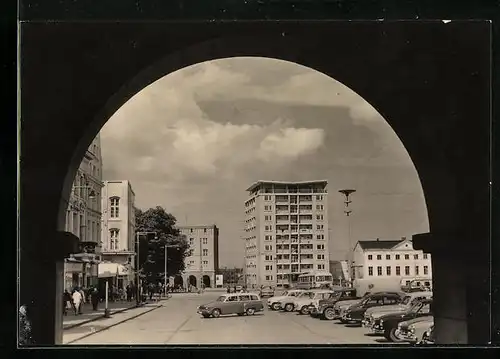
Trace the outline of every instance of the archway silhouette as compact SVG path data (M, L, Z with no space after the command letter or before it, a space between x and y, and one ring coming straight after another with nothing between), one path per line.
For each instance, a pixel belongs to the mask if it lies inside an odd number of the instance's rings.
M59 343L62 329L57 329L57 311L47 308L61 300L56 285L63 274L59 264L66 253L70 253L68 237L63 231L66 206L76 169L91 141L110 116L135 93L155 79L186 66L213 59L237 56L255 56L284 59L315 69L345 84L376 108L390 124L406 148L419 174L428 210L431 235L413 236L418 247L432 253L434 273L435 322L440 343L487 343L490 334L483 326L489 319L489 285L476 278L489 278L489 120L490 86L485 68L489 68L489 40L479 41L477 36L490 33L490 24L475 23L463 31L440 23L427 27L434 41L416 36L407 37L419 26L406 23L404 33L398 26L380 28L380 24L366 25L362 34L345 28L345 24L319 23L307 31L299 25L271 23L257 31L246 24L219 24L212 28L190 25L183 28L187 35L179 39L171 38L172 28L158 26L138 31L135 24L106 24L94 27L73 27L69 24L23 25L22 113L23 113L21 187L21 301L33 306L33 331L39 345ZM115 39L112 46L97 46L89 50L69 45L83 41L101 43L103 30ZM447 297L455 294L459 299L450 307ZM241 36L245 31L251 32L253 36ZM51 160L46 162L46 153L51 153ZM44 203L44 212L39 210L39 203ZM65 136L55 135L54 127ZM102 74L113 74L103 81ZM57 253L47 248L62 248ZM47 246L46 238L55 242ZM475 139L474 145L463 146Z
M177 287L183 287L184 285L184 281L182 276L180 275L176 275L174 278L174 286Z
M203 284L204 284L206 288L210 288L211 286L211 281L209 276L207 275L203 275Z
M192 275L190 275L188 279L189 286L190 285L196 287L197 287L197 280L196 276Z

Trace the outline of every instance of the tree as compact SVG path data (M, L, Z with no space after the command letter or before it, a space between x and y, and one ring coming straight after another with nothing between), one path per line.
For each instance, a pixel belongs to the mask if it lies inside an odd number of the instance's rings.
M157 234L139 235L139 268L141 271L141 277L149 282L154 282L163 281L164 275L165 251L165 245L174 247L167 247L167 273L169 276L177 274L184 270L184 259L189 253L189 245L185 236L180 234L180 231L175 227L176 219L172 214L168 213L160 206L143 211L136 208L136 232L154 232Z

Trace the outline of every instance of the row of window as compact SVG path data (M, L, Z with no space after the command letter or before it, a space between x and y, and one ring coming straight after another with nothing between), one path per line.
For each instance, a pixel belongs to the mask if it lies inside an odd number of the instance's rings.
M379 254L375 256L377 260L382 260L382 256L383 255ZM408 254L404 254L404 258L405 260L409 260L410 259L410 255ZM391 256L390 254L386 254L385 257L386 260L391 260ZM420 259L418 254L414 254L413 257L416 260ZM423 259L428 259L428 254L423 253ZM395 257L396 260L400 260L400 254L396 254ZM368 260L373 260L373 255L368 255Z
M311 220L312 222L312 216L310 215L303 215L305 216L301 216L300 220L306 221ZM324 219L324 215L323 214L320 214L316 215L316 220L321 221L325 220ZM283 217L276 216L276 220L283 221L289 221L289 219L288 216L284 216L287 218L281 218ZM270 215L265 215L264 218L265 221L272 221L273 217ZM293 223L297 223L296 219L292 219L294 220L290 220ZM248 220L245 222L250 222L253 218Z
M208 238L201 238L202 242L202 244L208 244ZM194 238L189 238L189 243L192 247L194 244Z
M383 267L378 265L377 270L377 276L382 276L383 274ZM395 270L395 275L400 277L401 273L401 267L396 265ZM404 269L404 275L409 277L410 273L410 266L405 266ZM370 266L368 268L368 275L373 277L374 273L374 267ZM391 277L392 273L391 266L387 266L386 269L386 275ZM423 266L423 275L427 275L429 274L429 270L428 266ZM414 275L418 276L419 274L420 276L420 270L419 266L415 266L415 271Z
M264 227L265 231L269 231L268 232L273 230L273 226L271 225L267 225ZM317 225L316 228L316 230L320 231L324 230L324 225ZM299 230L303 231L312 230L312 226L308 226L307 228L302 228ZM293 231L297 231L297 227L295 227L291 230ZM288 231L288 228L281 230L282 232L287 231ZM279 231L280 229L277 228L276 230ZM254 228L256 227L251 227ZM250 228L249 230L251 230Z
M312 196L299 196L299 198L303 201L312 201ZM276 196L279 197L278 200L282 200L289 201L288 196ZM270 201L272 200L272 196L268 195L265 195L264 198L265 201ZM295 202L295 204L297 200L297 196L290 196L290 201ZM321 201L325 198L321 195L317 195L316 198L317 201Z

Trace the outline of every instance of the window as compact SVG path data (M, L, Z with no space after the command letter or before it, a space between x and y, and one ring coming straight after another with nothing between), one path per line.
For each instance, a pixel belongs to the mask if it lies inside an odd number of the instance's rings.
M265 277L267 281L273 280L273 276L269 275L268 275Z
M405 254L405 256L404 254L405 260L409 260L409 254Z
M204 260L203 263L204 265L208 265L208 261Z
M320 240L324 240L324 235L317 235L317 239Z
M226 301L229 302L234 302L238 301L238 297L236 296L232 296L228 297Z
M401 275L400 266L396 266L396 275L399 276Z
M405 266L405 275L408 275L406 276L410 275L410 267L409 266Z
M265 258L265 260L272 260L273 259L272 255L266 255Z
M371 267L368 267L368 274L369 276L373 276L373 267L369 266Z
M316 210L322 211L324 209L323 205L316 205Z
M382 255L377 255L377 260L381 260L382 259Z
M323 230L324 226L322 225L317 225L317 230Z
M250 301L250 296L248 295L240 295L239 297L239 301Z
M318 254L317 257L318 260L323 260L324 259L324 255L322 254Z
M271 221L272 219L272 217L267 215L265 217L265 221Z
M424 275L428 275L428 266L424 266L423 270L424 268Z
M392 267L388 266L386 268L386 274L387 276L391 276L391 268Z
M272 226L268 225L270 226L265 226L265 231L272 231Z
M203 244L207 244L208 243L208 239L207 238L203 238L203 240L202 238Z
M423 259L428 259L428 254L423 254Z
M379 266L377 268L377 274L378 276L382 276L382 268L383 267Z
M324 250L324 245L323 244L319 244L318 246L317 244L317 250Z
M317 195L316 198L317 201L322 201L323 200L323 196L321 195Z
M395 257L396 260L400 260L400 255L398 254L396 254Z
M110 229L110 249L113 250L117 250L119 246L118 244L119 240L119 230L117 229Z
M271 196L266 195L265 197L264 195L264 200L266 201L270 201L271 200Z
M113 218L118 218L119 216L119 203L120 199L117 197L112 197L114 198L110 198L110 217Z
M386 260L390 260L391 258L391 257L388 253L386 256Z
M398 303L398 298L393 296L385 296L383 299L384 305L393 305Z
M372 255L368 255L368 260L372 260L373 258L373 256Z
M255 295L251 295L251 300L252 300L256 301L260 299Z
M266 235L265 238L265 240L271 241L272 240L272 236L270 235Z
M205 227L204 229L204 233L207 233L207 229Z
M208 256L208 249L203 249L203 256Z
M194 238L190 238L189 241L190 245L193 245L194 243Z
M316 218L317 220L321 220L322 221L324 217L322 216L324 215L317 215Z
M419 274L419 266L415 266L415 275L418 276Z
M317 267L318 270L322 270L325 269L325 266L322 264L318 264Z
M416 260L420 259L419 258L418 254L414 254L414 259Z
M272 270L273 269L272 265L266 265L265 268L267 270Z

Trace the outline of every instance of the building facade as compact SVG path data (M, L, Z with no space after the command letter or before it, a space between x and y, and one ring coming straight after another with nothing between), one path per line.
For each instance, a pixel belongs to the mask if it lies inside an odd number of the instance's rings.
M355 279L360 279L376 277L400 277L404 283L407 277L409 281L413 278L432 278L432 273L431 258L430 254L414 249L411 239L404 237L400 240L371 240L359 241L354 248L354 269Z
M201 282L207 287L215 287L215 276L219 269L219 228L215 225L181 226L177 227L181 234L185 235L190 246L190 255L186 257L184 261L185 267L182 277L184 286L191 285L198 288Z
M253 184L247 189L249 197L245 202L245 224L244 228L245 256L245 277L246 285L250 288L265 285L281 287L287 286L295 282L299 274L308 272L329 270L327 184L327 180L319 181L295 182L259 181Z
M80 252L73 254L64 261L65 288L69 289L76 286L89 287L97 282L97 270L100 256L101 240L101 194L103 185L102 178L102 163L100 138L98 134L87 150L78 169L73 183L66 214L65 230L72 233L80 239Z
M99 266L99 276L102 278L113 278L119 287L124 287L130 282L134 280L135 266L135 233L136 229L135 206L135 195L132 186L128 180L116 180L114 181L104 181L102 196L102 245L101 256L102 262Z

